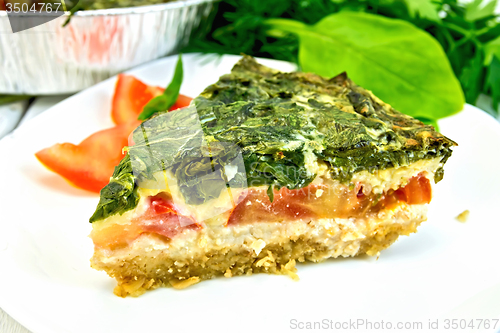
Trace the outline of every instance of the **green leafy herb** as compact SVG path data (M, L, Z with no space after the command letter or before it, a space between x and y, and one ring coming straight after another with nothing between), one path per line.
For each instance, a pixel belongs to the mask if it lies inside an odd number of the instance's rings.
M485 45L485 57L484 61L485 65L489 65L491 62L494 56L496 56L499 60L500 58L500 36L493 40L492 40Z
M484 80L484 69L482 65L482 61L483 61L481 53L478 52L474 58L470 59L469 63L465 66L460 75L460 80L464 88L465 92L466 101L470 103L474 103L481 92L482 87L481 85Z
M440 21L436 5L430 0L405 0L408 7L408 11L410 16L415 19L415 18L419 17L433 21L438 22Z
M492 93L493 103L494 107L498 107L500 100L500 59L495 56L492 60L488 68L488 72L486 80L486 86L491 89Z
M174 105L179 95L180 89L183 79L183 72L182 55L180 54L176 65L174 75L171 82L165 90L163 94L154 98L145 105L142 112L137 119L141 120L145 120L149 118L158 112L163 111L168 111L170 107Z
M344 71L357 83L373 91L382 99L400 110L410 115L435 119L447 116L457 112L463 108L464 98L459 82L454 75L447 58L438 42L425 32L406 22L371 14L355 12L341 12L326 17L311 27L298 21L283 19L272 19L265 22L274 29L278 29L298 35L300 41L299 62L303 70L330 77Z

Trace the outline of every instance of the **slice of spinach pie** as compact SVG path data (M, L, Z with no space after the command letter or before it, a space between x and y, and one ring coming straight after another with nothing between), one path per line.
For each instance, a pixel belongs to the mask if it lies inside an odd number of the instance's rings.
M186 109L159 114L136 129L126 156L115 170L110 182L102 191L97 210L91 218L95 251L91 260L92 268L105 271L119 282L114 293L120 296L136 295L161 286L185 287L202 280L222 275L227 277L258 272L288 274L295 278L295 263L307 260L317 262L328 258L356 256L360 254L377 255L402 235L411 234L426 217L426 207L431 199L431 185L443 178L443 165L450 156L455 143L421 122L395 110L368 91L356 85L344 74L328 79L309 73L283 73L260 65L253 58L245 56L236 64L231 72L209 87Z

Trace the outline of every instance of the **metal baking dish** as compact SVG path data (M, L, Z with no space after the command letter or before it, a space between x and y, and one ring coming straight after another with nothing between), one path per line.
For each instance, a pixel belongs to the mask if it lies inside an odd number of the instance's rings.
M180 47L187 43L193 31L206 25L216 1L212 0L181 0L173 2L148 6L84 11L78 12L72 17L69 25L62 27L68 14L37 27L16 33L12 33L6 11L0 11L0 94L18 94L37 95L70 93L79 91L122 71L157 58L173 53Z

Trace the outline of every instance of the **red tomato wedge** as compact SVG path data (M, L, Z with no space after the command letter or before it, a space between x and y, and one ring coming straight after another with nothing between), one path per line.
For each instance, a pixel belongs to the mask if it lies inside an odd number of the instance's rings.
M77 145L69 143L55 144L54 146L41 150L35 154L39 161L49 169L57 173L77 187L97 193L107 184L114 171L114 167L117 166L123 157L122 151L123 147L128 145L128 138L131 133L141 122L139 121L132 121L107 129L99 131L91 135Z
M129 121L136 120L146 104L153 98L162 94L164 90L164 88L147 85L131 75L119 74L112 103L112 119L117 124L121 124ZM170 110L173 110L184 107L189 105L192 99L180 94L177 101Z
M44 149L35 154L39 161L52 171L56 172L75 186L90 191L99 193L102 188L107 185L115 167L123 157L122 151L123 147L128 145L128 138L130 134L141 122L137 119L143 108L151 99L163 93L164 88L147 85L133 76L120 74L117 81L113 98L111 114L113 121L118 125L112 128L96 132L77 145L69 143L57 144L49 148ZM191 103L192 99L183 95L179 95L178 99L170 110L173 110L187 106Z

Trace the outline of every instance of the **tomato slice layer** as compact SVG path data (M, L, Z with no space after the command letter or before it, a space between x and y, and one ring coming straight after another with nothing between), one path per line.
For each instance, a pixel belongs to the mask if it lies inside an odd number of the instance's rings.
M338 218L361 217L374 212L378 212L384 209L393 209L403 202L410 204L420 204L429 203L431 199L431 186L429 180L421 174L410 179L407 185L395 191L391 190L379 197L372 195L364 195L360 183L355 189L339 188L313 184L301 189L291 190L283 188L278 191L275 190L273 203L269 201L266 191L262 189L249 189L244 199L240 201L231 213L228 220L228 225L250 222L270 222L317 218Z
M202 228L191 217L182 215L177 211L169 198L163 195L157 195L159 196L149 197L147 203L149 205L144 215L133 219L128 224L117 224L105 225L101 228L92 231L91 236L96 247L113 249L122 247L127 245L134 240L138 238L141 234L148 233L171 239L185 230L196 230Z

